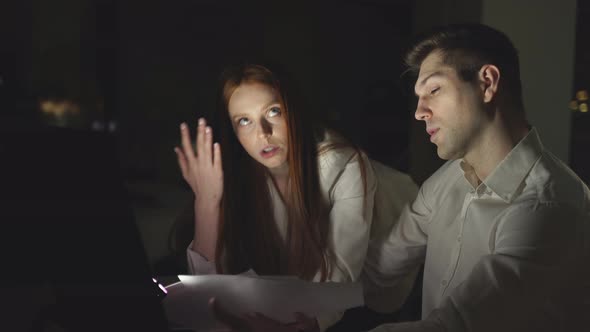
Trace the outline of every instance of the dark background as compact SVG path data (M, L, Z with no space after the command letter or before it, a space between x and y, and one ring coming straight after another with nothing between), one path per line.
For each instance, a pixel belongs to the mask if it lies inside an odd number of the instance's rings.
M38 254L33 244L52 246L51 230L63 233L65 241L58 248L66 248L72 242L71 251L102 256L101 248L84 248L85 239L95 238L108 246L130 239L142 241L149 265L155 275L177 274L172 252L183 253L184 249L175 247L169 232L191 199L191 194L178 171L173 147L178 144L178 125L184 121L194 125L198 117L207 115L213 110L216 81L222 69L229 63L246 59L264 59L280 63L293 74L313 112L361 146L373 158L407 173L419 184L442 164L424 132L424 126L413 119L414 102L411 91L400 83L402 53L412 35L432 25L462 21L481 21L491 2L486 0L352 0L330 1L128 0L9 0L0 2L0 132L23 133L45 125L64 127L94 134L100 132L111 137L116 151L102 152L117 159L118 170L113 170L108 162L102 163L88 139L68 139L67 143L53 140L36 144L33 134L22 142L31 150L7 153L18 135L1 135L0 163L20 172L30 172L33 176L23 175L21 189L19 179L2 174L22 197L25 205L28 193L40 200L51 195L52 187L87 189L103 188L101 194L106 195L108 183L115 182L115 174L122 177L140 238L132 236L134 228L114 217L99 229L84 226L100 223L101 212L94 213L79 226L76 221L87 209L71 206L72 224L36 218L37 226L0 220L4 237L2 250L12 265L32 276L58 268L51 261L35 262L53 254L51 250ZM526 110L530 114L536 112L570 112L571 133L558 125L552 134L567 135L569 142L569 164L587 184L590 180L590 158L587 153L590 142L590 112L581 112L585 96L576 97L578 91L590 89L590 2L578 0L576 10L573 83L556 81L556 85L571 84L575 107L547 110ZM7 209L0 205L2 211L28 210L24 217L58 209L49 200L40 205ZM36 167L57 177L50 180L35 172ZM538 14L537 1L531 1L529 16ZM75 167L86 164L72 175L60 167ZM4 191L2 204L17 195ZM539 68L538 80L552 80ZM22 239L11 235L11 229L25 234ZM53 113L44 108L47 102L53 102ZM26 168L17 167L20 159L27 160ZM75 271L78 266L68 266L64 271ZM55 154L50 146L60 144ZM59 176L70 180L61 182Z
M413 101L400 84L401 64L400 55L414 33L428 24L416 24L416 17L425 22L442 13L460 18L462 13L480 11L483 2L445 1L448 8L435 1L433 7L425 7L422 0L418 16L414 0L280 1L177 0L169 1L63 0L55 1L28 0L24 1L3 1L0 6L0 129L16 130L42 123L94 131L105 131L117 139L119 161L149 260L155 267L171 249L168 234L172 224L191 196L179 173L172 148L178 143L178 125L183 121L194 124L199 116L206 116L213 108L216 79L224 66L237 60L262 58L281 63L293 73L313 110L367 151L371 157L409 173L419 184L442 163L436 156L434 146L428 143L422 126L413 119ZM577 1L575 66L572 96L579 90L590 88L590 46L588 42L590 7L587 1ZM588 113L577 111L572 113L570 165L587 183L590 179L590 163L586 151L590 142ZM47 100L59 103L69 102L76 111L70 115L56 116L40 110L40 103Z

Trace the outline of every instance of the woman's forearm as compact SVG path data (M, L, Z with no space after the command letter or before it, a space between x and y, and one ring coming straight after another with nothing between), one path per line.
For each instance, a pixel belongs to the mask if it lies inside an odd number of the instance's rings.
M214 261L218 235L218 228L220 213L220 203L203 202L199 202L198 199L195 203L195 230L192 249L200 254L209 261Z

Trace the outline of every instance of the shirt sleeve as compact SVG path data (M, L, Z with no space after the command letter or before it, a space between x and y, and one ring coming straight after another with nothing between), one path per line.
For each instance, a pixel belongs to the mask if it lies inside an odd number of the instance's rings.
M367 255L369 262L372 258L380 256L379 251L383 243L387 241L389 235L398 221L403 209L416 199L418 188L410 176L375 161L371 161L378 182L373 211L373 219ZM381 313L392 313L401 308L411 291L416 279L418 268L405 276L394 287L383 287L370 276L370 268L365 268L361 276L365 300L365 305L374 311Z
M214 262L209 261L204 257L197 252L191 249L193 244L193 240L186 249L187 256L188 270L190 274L195 275L199 275L216 274L216 267Z
M331 190L331 200L332 204L329 216L330 221L329 244L331 251L328 257L331 268L331 273L327 281L336 282L354 282L358 280L363 267L368 245L373 211L373 205L376 186L375 176L367 157L362 153L362 164L357 157L350 160L347 164ZM343 313L341 312L316 318L322 332L339 320ZM317 274L313 281L319 281L321 275ZM364 167L365 181L363 180L361 167Z
M378 287L391 288L404 281L408 275L414 273L419 266L424 262L428 235L428 225L430 221L431 211L430 205L428 200L429 184L425 183L420 189L414 202L405 206L398 221L393 227L392 231L378 241L371 241L365 264L364 274Z
M492 242L492 254L482 257L466 280L456 288L452 292L425 320L411 323L382 325L374 330L382 332L419 331L516 331L543 331L554 330L556 320L561 327L557 330L568 331L576 324L566 319L559 312L580 303L576 299L581 284L575 269L588 264L581 261L580 231L586 221L573 209L554 204L534 202L514 209L499 221Z
M333 251L331 258L332 272L329 281L357 281L363 266L367 249L372 221L374 198L376 187L375 176L367 158L363 155L362 164L355 158L347 164L342 174L335 185L333 191L333 201L329 216L330 220L330 233L329 244ZM361 176L361 167L365 167L366 185Z

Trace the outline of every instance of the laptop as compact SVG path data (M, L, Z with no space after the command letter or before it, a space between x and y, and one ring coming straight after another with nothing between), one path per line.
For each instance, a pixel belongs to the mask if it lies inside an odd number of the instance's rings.
M163 292L154 281L126 192L119 166L116 139L108 134L61 128L30 128L23 130L3 130L0 135L0 289L3 295L0 299L0 331L167 331L168 327L161 303Z

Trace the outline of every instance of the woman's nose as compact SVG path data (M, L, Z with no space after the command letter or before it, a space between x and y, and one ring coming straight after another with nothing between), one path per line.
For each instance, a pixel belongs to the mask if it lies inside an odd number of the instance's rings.
M259 134L260 136L265 138L271 136L272 134L272 126L266 119L262 119L259 123L260 123L260 125L258 129L259 130Z

